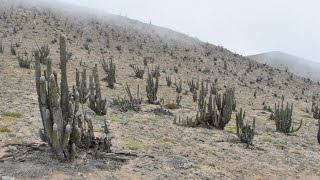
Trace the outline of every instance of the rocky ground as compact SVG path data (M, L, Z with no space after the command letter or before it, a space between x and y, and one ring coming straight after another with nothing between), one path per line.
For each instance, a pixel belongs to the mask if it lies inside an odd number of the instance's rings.
M19 179L161 179L320 179L319 146L317 139L318 121L312 118L311 107L312 100L318 101L319 85L297 76L252 61L223 48L204 43L186 36L148 24L143 24L123 17L109 16L103 19L87 14L79 15L41 7L33 8L27 6L2 9L0 13L0 39L3 39L4 53L0 53L0 175L4 180L7 176ZM59 57L58 41L54 42L62 31L68 38L68 51L73 54L68 64L69 87L75 84L75 67L81 70L80 61L86 63L88 73L97 62L101 80L105 75L99 61L102 55L108 59L112 56L116 65L116 77L117 83L114 90L106 87L106 82L102 82L102 92L109 102L116 96L126 97L124 86L127 82L134 93L138 83L144 99L141 112L122 112L108 103L108 113L104 116L93 116L94 125L97 136L102 130L104 119L108 120L110 130L114 136L112 151L118 154L118 159L105 158L100 160L80 158L72 164L60 163L54 160L50 151L39 138L38 129L42 127L38 106L34 70L20 68L16 57L10 53L10 45L20 41L20 46L16 48L18 52L26 52L30 55L36 44L49 43L50 52L55 67L58 67ZM192 101L192 93L188 92L187 81L198 77L203 80L214 81L217 77L221 93L228 87L234 87L236 91L237 109L244 108L249 123L256 116L256 127L253 145L248 148L240 142L235 132L235 112L225 130L209 129L200 127L194 128L183 127L173 124L174 116L195 117L198 105ZM160 105L148 105L145 91L146 77L142 79L135 78L130 63L142 66L144 57L151 57L148 61L148 66L160 65L161 73L158 97L164 99L165 104L174 102L176 96L175 87L167 87L165 77L171 74L172 80L181 78L183 82L183 91L180 109L170 110L175 116L164 115L158 116L152 111ZM303 126L298 132L288 135L275 131L275 124L269 117L271 113L264 109L263 103L273 109L274 103L281 101L282 96L288 101L294 103L294 118L297 123L303 118ZM84 48L84 43L89 43L89 51ZM178 66L178 73L174 72L174 66ZM16 154L16 157L6 157L11 154ZM226 61L228 69L223 69ZM252 96L257 90L257 97ZM34 22L38 23L33 30Z

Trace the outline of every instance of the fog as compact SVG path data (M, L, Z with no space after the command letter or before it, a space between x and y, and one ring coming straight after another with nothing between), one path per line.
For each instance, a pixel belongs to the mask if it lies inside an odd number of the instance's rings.
M69 1L68 2L79 5L102 10L107 12L125 16L142 21L169 28L217 45L222 45L231 50L240 54L247 55L271 51L281 51L303 57L307 59L320 61L319 46L320 48L320 12L318 9L320 6L320 2L316 0L295 1L287 0L266 0L262 1L250 0L234 1L236 0L187 0L163 0L159 1L141 0L75 0Z
M144 22L172 29L213 44L223 46L234 52L244 55L249 55L273 51L281 51L305 58L311 60L320 62L320 55L319 51L320 45L320 12L318 9L320 6L320 2L316 0L295 1L285 0L280 1L274 0L266 0L262 1L250 0L234 1L236 0L187 0L164 0L158 1L140 0L54 0L91 9L91 11L99 10L101 11L124 16Z

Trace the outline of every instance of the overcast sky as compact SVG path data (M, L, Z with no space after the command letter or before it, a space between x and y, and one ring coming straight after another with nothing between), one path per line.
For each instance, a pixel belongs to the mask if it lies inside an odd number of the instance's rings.
M150 22L155 25L169 28L217 45L222 45L230 50L243 55L248 55L272 51L280 51L285 52L311 60L320 61L320 0L66 0L79 5L99 9L111 13L125 16L145 22Z

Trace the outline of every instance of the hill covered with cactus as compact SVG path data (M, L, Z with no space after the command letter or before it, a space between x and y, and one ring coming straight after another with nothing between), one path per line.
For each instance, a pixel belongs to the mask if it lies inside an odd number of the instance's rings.
M123 17L109 14L97 13L57 3L44 3L17 1L0 1L0 116L0 178L12 177L32 179L36 178L113 179L185 179L316 179L320 177L319 152L320 148L317 140L319 112L318 104L320 85L308 79L258 63L248 58L232 52L223 47L206 43L177 32Z

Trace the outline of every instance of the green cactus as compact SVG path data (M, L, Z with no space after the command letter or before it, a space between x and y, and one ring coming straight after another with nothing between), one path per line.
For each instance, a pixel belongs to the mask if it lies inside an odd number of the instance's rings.
M155 82L153 77L152 75L149 71L148 69L148 76L147 81L146 90L148 101L151 104L158 104L157 97L158 88L159 84L159 76L156 76L155 78Z
M90 100L89 107L98 115L105 115L107 112L106 106L106 102L107 102L105 98L103 100L101 93L99 76L97 70L97 64L95 64L95 68L94 66L92 73L92 76L89 77L90 81L90 89L89 102Z
M140 67L136 65L132 64L128 65L134 70L135 76L136 77L142 79L143 79L143 76L145 72L145 66L143 69Z
M255 117L254 117L252 126L248 125L244 125L243 121L245 117L245 112L242 111L242 108L241 108L239 113L236 114L236 124L237 134L240 139L240 141L247 144L247 147L252 144L252 141L254 137L255 121Z
M43 75L41 75L41 66L39 50L35 50L35 75L39 106L43 127L43 129L39 129L39 134L42 140L48 143L57 158L62 161L71 161L76 158L77 150L83 146L81 145L87 142L91 142L90 147L96 148L104 141L112 142L109 135L104 138L98 138L94 137L91 119L87 118L86 113L81 114L79 106L80 100L79 93L75 88L74 90L73 99L69 98L67 79L67 64L63 54L65 43L64 36L60 35L60 40L61 68L61 88L59 89L57 78L57 73L54 69L52 72L52 66L51 61L48 60L47 69ZM111 143L110 143L109 149L105 151L110 152ZM94 138L97 142L97 144L93 143ZM64 100L63 95L68 98ZM82 119L84 115L84 122ZM82 137L88 137L85 139Z
M166 82L168 87L171 87L172 83L171 78L171 76L167 76L166 78Z
M176 81L176 79L174 84L176 87L176 91L177 93L181 93L182 91L182 80L180 79L178 84Z
M113 58L111 56L110 60L106 61L105 61L104 57L101 61L102 61L102 66L107 75L106 79L108 84L108 88L109 86L112 90L114 87L115 82L116 84L116 66L113 62Z
M28 56L25 56L18 54L18 58L17 56L19 62L19 66L22 68L25 68L30 69L31 67L32 62L32 58L29 60Z
M0 53L3 53L4 51L3 41L4 40L0 39Z
M188 82L188 87L189 85L190 92L194 92L195 90L199 90L199 77L197 81L196 82L193 78L191 82Z
M297 131L301 128L302 124L302 118L299 125L295 130L294 128L292 124L293 124L292 114L293 112L293 102L289 108L289 102L287 102L287 104L285 108L284 109L283 101L282 99L281 107L280 108L280 103L278 103L278 106L275 102L274 120L275 118L276 129L278 132L282 132L288 134L288 133L292 133Z

